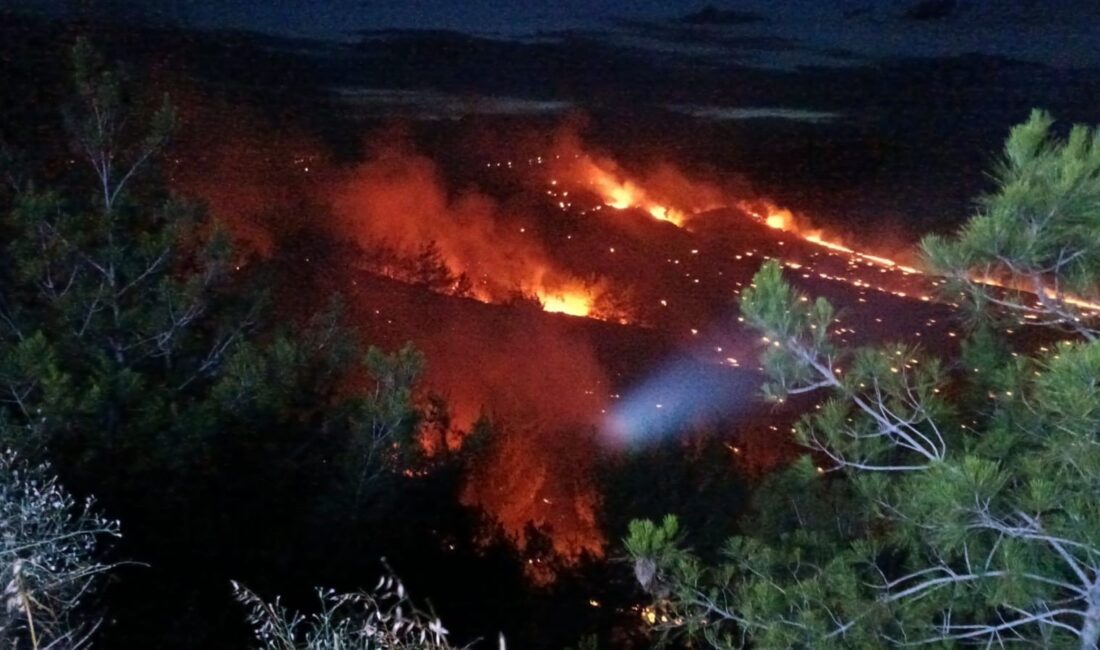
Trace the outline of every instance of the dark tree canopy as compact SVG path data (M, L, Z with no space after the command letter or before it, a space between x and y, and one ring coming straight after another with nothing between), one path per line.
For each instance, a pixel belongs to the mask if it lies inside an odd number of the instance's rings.
M235 253L229 238L200 206L172 194L164 183L161 157L174 129L175 111L167 98L150 112L132 98L132 85L81 39L72 51L73 98L63 118L72 152L44 182L25 168L9 174L0 209L0 442L28 458L50 458L66 484L79 493L94 493L128 533L120 552L140 553L133 560L150 563L148 586L169 567L201 567L180 579L189 580L224 570L210 559L234 554L261 559L340 507L342 521L370 520L372 510L383 507L402 471L417 462L415 435L420 417L413 395L424 361L411 346L394 354L364 348L343 324L338 300L301 323L282 318L263 263ZM173 604L196 597L173 588L159 615L171 617ZM227 576L219 588L232 609ZM6 152L5 161L15 164L19 156Z

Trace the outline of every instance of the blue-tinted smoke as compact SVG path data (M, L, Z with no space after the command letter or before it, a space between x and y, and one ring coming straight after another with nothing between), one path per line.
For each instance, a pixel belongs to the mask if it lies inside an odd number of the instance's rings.
M632 446L655 442L690 428L695 425L733 417L750 409L752 402L759 398L760 377L748 371L715 364L707 364L691 358L679 358L673 360L658 372L623 396L607 416L604 429L611 442Z

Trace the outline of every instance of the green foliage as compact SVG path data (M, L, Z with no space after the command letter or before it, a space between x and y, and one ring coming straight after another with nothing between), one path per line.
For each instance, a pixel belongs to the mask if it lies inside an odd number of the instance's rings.
M633 555L655 558L662 557L665 553L672 552L679 539L679 526L678 519L673 515L667 515L659 524L648 520L636 520L630 523L628 536L624 541L627 550Z
M413 402L413 391L424 366L424 358L410 343L390 356L376 348L368 349L364 364L375 386L358 402L352 419L353 433L345 462L347 474L355 476L354 504L358 506L367 493L368 489L387 476L388 468L413 466L419 459L420 448L416 438L420 415Z
M812 369L798 357L801 349L813 348L827 364L834 351L826 335L835 318L834 308L826 301L821 299L811 302L809 298L794 289L783 280L780 263L770 260L763 265L741 297L741 309L747 323L765 333L764 341L768 346L762 360L769 376L774 380L765 387L766 393L780 400L792 389L810 383ZM784 343L796 343L790 347Z
M167 102L145 121L129 107L120 75L107 67L87 41L80 40L72 51L76 100L66 116L77 154L91 172L90 195L83 184L17 193L0 218L13 236L0 246L0 392L0 438L13 447L35 453L48 449L64 455L77 449L88 464L126 461L156 471L202 459L221 432L240 423L314 422L318 430L340 425L361 464L354 472L378 473L384 460L373 453L381 446L408 452L417 419L412 392L424 362L411 347L389 356L376 349L358 352L352 334L340 325L341 311L337 303L293 332L271 319L268 292L257 274L245 267L262 265L235 257L228 240L200 210L169 195L157 181L152 167L176 123L174 108ZM366 395L349 397L340 386L357 373L369 378L373 387Z
M298 524L321 508L290 492L300 476L310 475L316 501L362 503L393 483L416 455L415 432L420 417L413 395L424 359L409 346L391 355L372 348L365 351L345 326L337 302L301 324L274 313L262 261L242 258L202 209L174 197L162 183L156 165L177 119L168 101L150 115L134 108L122 76L107 67L85 40L73 50L75 98L65 117L78 166L44 186L20 185L0 199L0 356L0 443L33 458L50 457L72 488L97 494L147 545L145 551L171 553L174 545L212 549L223 543L224 521L253 510L272 512ZM236 491L233 503L221 503L222 491ZM291 518L289 495L303 512ZM207 508L218 503L217 517Z
M880 647L891 645L1029 644L1034 646L1095 648L1100 634L1100 514L1095 495L1099 476L1100 350L1089 316L1069 295L1092 296L1100 292L1096 267L1100 233L1100 138L1094 130L1076 126L1065 141L1051 137L1052 119L1038 112L1009 136L997 191L955 237L925 239L924 249L931 262L970 294L977 315L955 374L917 348L897 344L848 350L829 340L833 311L824 301L811 302L783 279L778 263L766 263L741 298L742 315L765 336L764 360L773 396L824 391L823 401L797 424L796 437L812 454L759 488L742 537L731 538L722 561L710 566L684 547L677 529L635 521L627 545L643 586L654 596L655 626L665 634L683 634L708 647ZM1067 328L1081 337L1039 355L1013 349L1003 329L1038 323ZM992 289L979 278L995 279L1011 287L1033 287L1034 294Z
M1094 300L1100 293L1100 242L1095 235L1100 229L1100 130L1076 124L1064 140L1052 134L1053 118L1043 111L1034 111L1027 122L1014 128L1006 142L1002 161L994 173L999 189L982 200L980 211L954 237L928 236L921 244L928 266L951 279L950 291L964 290L979 317L1005 322L1005 318L1032 325L1056 325L1092 340L1096 338L1095 317L1075 299ZM995 289L983 281L991 281L1008 289Z

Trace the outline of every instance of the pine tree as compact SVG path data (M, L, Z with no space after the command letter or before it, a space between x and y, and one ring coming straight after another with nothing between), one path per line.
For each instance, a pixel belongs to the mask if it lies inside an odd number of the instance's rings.
M971 331L960 360L942 360L906 344L847 349L831 339L834 310L824 299L813 301L787 283L777 262L766 263L740 297L742 314L770 342L763 359L770 379L766 392L776 398L809 391L823 394L821 408L801 418L794 435L811 452L757 495L757 517L743 525L744 534L729 541L720 564L707 564L687 549L675 519L633 523L627 543L643 585L655 596L654 622L668 634L686 634L711 647L881 647L891 645L1007 645L1096 648L1100 632L1100 500L1096 499L1100 464L1100 349L1096 311L1087 304L1100 290L1100 130L1075 126L1066 140L1055 137L1050 116L1037 112L1009 135L998 174L999 187L954 237L929 237L921 244L929 266L952 279L948 291L965 290ZM1005 329L1024 325L1063 329L1074 337L1047 351L1014 350Z
M375 349L361 355L349 331L341 325L338 303L292 331L274 317L262 269L235 254L228 238L200 208L169 193L160 180L156 163L175 126L175 110L167 100L145 121L119 75L82 39L73 49L74 103L65 116L75 158L85 170L57 180L52 190L21 184L1 217L6 238L0 248L0 436L6 444L29 453L66 453L78 448L85 461L109 462L121 468L156 466L157 472L208 451L209 438L233 421L305 420L324 411L331 422L344 418L346 430L369 430L370 444L388 447L394 442L410 443L412 389L423 362L412 348L391 357ZM350 375L359 373L373 377L376 391L350 400L340 386Z
M341 521L371 516L369 506L395 482L417 449L415 434L419 413L412 396L424 362L412 347L391 355L363 348L344 324L338 302L300 323L277 312L262 262L241 258L205 210L172 194L163 183L159 162L175 125L175 111L166 100L153 112L143 111L125 79L82 40L73 50L73 83L76 93L65 119L72 146L71 163L58 165L59 175L23 174L0 197L0 448L10 447L29 459L50 459L67 486L79 494L95 494L109 513L125 522L130 557L171 573L180 554L232 555L245 546L258 557L283 543L336 503L362 506L340 514ZM156 615L172 616L171 604L159 604ZM219 570L205 562L196 571ZM183 601L194 594L172 593Z
M419 248L412 260L411 282L422 285L434 291L450 291L455 285L457 280L448 267L436 242L430 241Z

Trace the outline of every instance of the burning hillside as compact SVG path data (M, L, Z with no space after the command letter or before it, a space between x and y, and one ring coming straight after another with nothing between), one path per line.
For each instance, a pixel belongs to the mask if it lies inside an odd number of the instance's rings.
M530 555L532 575L546 580L554 565L602 555L607 536L600 523L600 496L592 475L597 456L711 423L730 441L730 471L763 472L790 456L783 417L769 413L756 399L756 357L763 342L739 327L734 299L765 258L781 259L797 281L846 309L837 333L849 343L888 337L933 345L950 344L955 334L941 327L951 307L932 300L933 280L888 258L839 241L736 181L702 180L660 161L639 170L589 150L574 133L562 130L544 148L501 159L475 147L463 157L477 173L471 183L454 186L447 168L403 138L382 138L357 165L346 167L263 148L262 138L248 138L245 148L234 134L202 153L210 166L200 178L239 178L253 196L264 194L263 165L275 165L303 188L299 202L329 213L328 219L286 223L285 209L259 249L269 250L280 235L310 232L335 244L301 256L304 274L347 297L353 319L367 341L394 347L410 340L427 355L427 390L442 396L450 409L448 444L459 445L478 419L489 418L499 433L469 472L463 498ZM235 229L252 240L266 210L249 204L247 228ZM535 551L536 533L550 539L550 556ZM208 196L216 210L238 211L215 193Z
M842 585L867 568L850 549L880 510L884 485L905 500L913 483L847 481L844 468L920 472L935 481L977 432L1028 452L1047 444L1002 431L1021 410L1091 374L1086 363L1053 372L1070 355L1066 332L1095 340L1100 309L1083 219L1096 188L1080 172L1089 130L1075 127L1064 144L1042 114L1009 140L1004 165L1018 172L955 237L926 239L927 267L911 251L916 231L946 232L979 188L980 155L1038 88L1066 87L1057 102L1074 121L1092 114L1080 99L1096 75L966 57L941 61L849 62L842 71L760 69L728 48L701 67L684 38L711 41L712 29L664 21L593 34L512 39L400 30L363 31L340 43L170 27L102 30L90 21L33 21L0 31L23 44L0 62L17 71L0 150L9 252L0 275L13 282L0 301L8 332L11 400L0 418L25 461L56 460L49 471L79 499L94 494L127 534L110 553L150 567L103 590L107 647L248 644L228 581L247 608L275 618L315 604L309 590L323 584L320 623L405 604L404 590L430 599L429 632L447 620L455 645L500 637L522 648L649 647L655 628L744 619L672 601L700 585L659 560L681 557L668 540L687 541L705 564L733 545L755 552L798 531L822 524L818 550ZM908 533L871 527L873 542L902 550L914 573L889 552L878 576L924 576ZM996 351L979 335L960 350L962 302L995 326ZM77 37L71 67L45 51ZM823 634L842 643L864 623L857 619ZM998 603L966 614L1000 626ZM44 610L26 605L26 626L34 637ZM406 582L385 579L378 599L365 592L380 571ZM763 399L766 364L782 398ZM1039 429L1063 414L1027 412ZM90 545L91 577L107 569ZM882 589L871 585L866 603L883 604ZM179 641L184 626L208 642ZM707 574L722 581L741 561ZM83 35L105 39L102 57ZM1016 493L996 507L1015 514ZM614 560L626 550L636 571ZM781 46L768 56L801 56Z
M636 444L689 429L705 421L718 421L736 443L730 466L761 470L784 459L781 418L764 425L754 419L763 409L755 398L755 361L761 342L738 327L734 298L765 258L780 258L804 282L850 310L838 333L847 341L869 340L888 334L919 342L951 341L941 326L948 308L931 303L932 282L912 268L843 245L768 200L693 179L667 164L636 175L610 158L587 152L575 137L559 137L551 149L516 160L483 160L484 186L511 187L516 194L491 195L475 188L450 189L439 166L423 155L392 146L375 152L364 165L341 176L335 196L333 230L369 252L386 251L388 256L362 258L360 268L449 296L505 306L510 311L446 308L425 312L358 295L385 315L389 330L409 335L428 353L430 382L455 404L458 428L468 428L477 414L490 413L505 433L470 477L465 499L485 510L521 548L529 544L532 527L549 535L556 560L569 563L602 553L605 537L599 523L599 498L590 479L591 460L605 448ZM657 354L649 343L609 358L610 339L637 340L638 327L667 342ZM538 317L522 306L609 321L615 326L559 326L553 315ZM532 575L547 575L534 565Z

